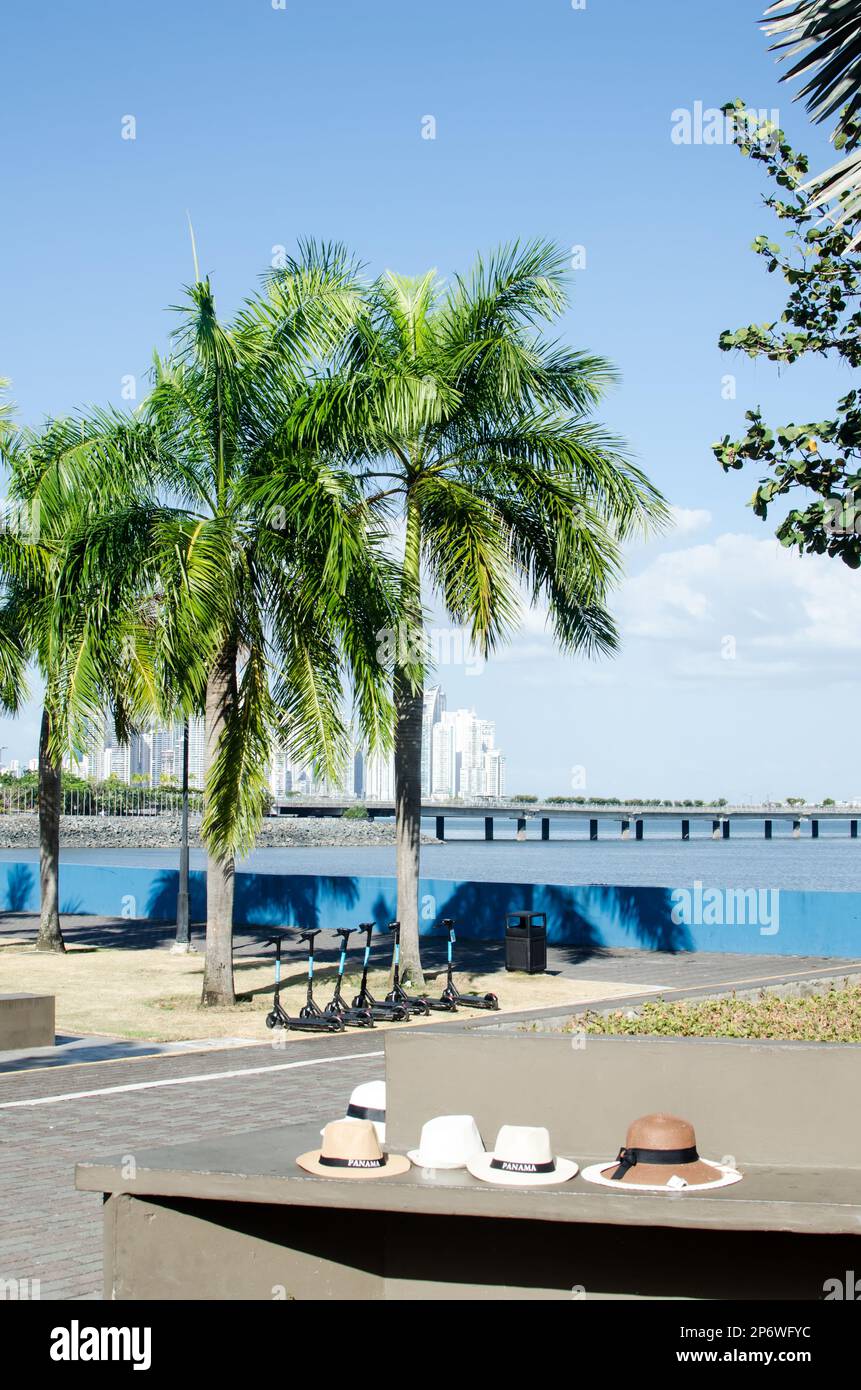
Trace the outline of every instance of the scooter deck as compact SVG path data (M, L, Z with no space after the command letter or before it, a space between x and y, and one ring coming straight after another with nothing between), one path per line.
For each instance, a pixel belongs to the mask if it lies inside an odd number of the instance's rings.
M465 994L458 994L454 1002L456 1007L460 1006L481 1009L488 1011L498 1011L499 1007L498 1000L491 1001L480 996Z

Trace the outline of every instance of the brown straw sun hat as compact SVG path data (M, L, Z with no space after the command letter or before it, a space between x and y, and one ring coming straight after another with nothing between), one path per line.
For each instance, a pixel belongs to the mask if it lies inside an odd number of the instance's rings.
M620 1149L615 1162L592 1166L583 1175L589 1180L622 1187L676 1188L724 1185L738 1180L741 1175L726 1166L702 1159L697 1151L695 1131L689 1121L664 1113L653 1113L635 1120L628 1128L625 1145Z
M411 1165L406 1157L383 1153L373 1123L369 1120L343 1119L329 1123L323 1131L321 1148L301 1154L295 1162L306 1171L319 1176L340 1179L370 1179L394 1176L408 1171Z

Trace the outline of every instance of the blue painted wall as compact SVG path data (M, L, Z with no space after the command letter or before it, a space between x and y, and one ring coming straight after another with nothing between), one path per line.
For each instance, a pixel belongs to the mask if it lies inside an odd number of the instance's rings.
M632 947L676 951L720 951L757 954L836 956L861 959L861 893L842 893L763 890L756 894L692 885L676 889L667 888L514 884L422 879L422 931L431 932L441 917L453 917L463 939L501 938L505 912L523 909L546 912L550 942L575 947ZM317 876L238 873L236 884L236 922L240 925L286 925L335 927L373 920L382 926L395 915L395 881L387 877ZM165 921L176 918L177 870L69 864L60 867L61 912ZM5 911L38 911L39 902L37 865L26 863L0 861L0 903ZM205 917L205 873L193 870L190 885L192 921Z

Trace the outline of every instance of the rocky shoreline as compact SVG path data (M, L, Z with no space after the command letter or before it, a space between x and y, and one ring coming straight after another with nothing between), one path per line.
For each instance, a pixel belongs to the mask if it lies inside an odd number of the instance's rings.
M61 848L171 849L179 847L181 822L179 815L166 814L154 816L126 817L66 816L61 817ZM256 848L309 847L385 847L394 845L394 824L386 822L325 817L316 818L265 818L257 835ZM0 849L38 848L38 822L35 814L10 814L0 817ZM190 845L200 847L199 820L191 820ZM422 842L428 844L439 843L433 836L423 835Z

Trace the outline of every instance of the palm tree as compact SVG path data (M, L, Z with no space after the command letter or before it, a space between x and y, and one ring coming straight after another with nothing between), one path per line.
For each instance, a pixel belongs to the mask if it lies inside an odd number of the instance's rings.
M213 1006L234 1004L232 944L235 859L252 848L262 813L270 748L276 740L332 776L346 757L348 730L341 694L346 676L353 686L359 724L371 742L384 741L389 706L373 634L391 614L389 566L382 557L355 479L309 450L294 447L284 426L315 362L337 334L352 301L353 272L338 248L307 247L270 282L266 293L246 303L231 324L219 320L210 281L200 278L188 289L172 356L155 360L153 389L143 411L150 442L139 454L141 473L153 487L164 482L171 495L152 513L151 558L158 580L158 628L153 647L174 688L169 703L203 706L208 765L202 833L207 849L207 929L202 1003ZM277 469L282 485L276 498L266 496L265 481Z
M861 215L861 81L861 0L778 0L766 10L761 27L775 41L770 48L779 54L779 61L796 59L782 77L785 82L801 76L806 79L797 96L806 99L807 111L818 124L837 116L833 138L836 148L849 150L849 154L805 186L814 190L814 201L822 206L835 201L839 206L837 225ZM861 232L852 244L861 240Z
M123 420L104 415L90 419L49 421L41 432L25 429L4 432L0 453L10 472L9 489L11 503L0 539L0 701L7 712L16 713L26 695L25 668L33 663L44 684L39 747L40 925L36 945L39 950L65 951L59 915L59 848L63 755L80 747L87 720L103 719L106 706L112 710L118 732L128 734L128 714L139 706L143 692L132 634L138 623L139 557L127 528L130 500L122 474L117 472L106 452L112 431L125 428Z
M562 648L574 652L611 652L617 637L604 600L620 569L620 541L663 522L666 504L646 477L626 459L618 443L588 415L614 374L605 360L563 347L541 331L565 309L565 259L559 251L541 242L503 248L486 263L479 259L470 276L444 286L433 271L416 280L387 272L370 287L329 377L316 383L292 416L293 440L337 450L362 483L368 507L401 536L402 558L398 623L394 643L395 764L398 901L405 972L422 984L418 926L423 688L426 659L424 600L434 599L486 654L517 629L522 603L546 606L550 626Z

